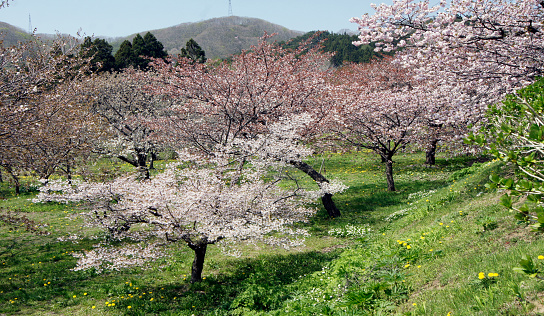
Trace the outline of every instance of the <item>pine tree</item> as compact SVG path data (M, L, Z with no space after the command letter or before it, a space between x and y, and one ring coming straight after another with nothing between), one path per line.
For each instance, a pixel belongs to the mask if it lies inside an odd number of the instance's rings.
M191 59L195 62L201 63L205 63L207 59L205 56L205 52L204 51L198 44L195 40L191 38L186 44L186 48L182 48L181 51L180 57L183 57Z
M145 56L149 55L147 53L146 44L144 40L140 34L138 34L133 38L132 45L132 50L134 57L132 64L135 68L143 69L147 68L149 61L141 56Z
M145 43L145 56L156 58L164 58L168 55L164 48L163 44L157 40L157 39L154 35L149 32L148 33L147 32L143 38L143 39Z
M93 42L91 37L86 37L83 44L81 45L82 51L81 50L82 57L92 57L90 63L91 65L90 70L93 72L97 72L110 71L114 69L115 65L115 59L112 54L113 48L106 40L97 38Z
M118 51L116 52L115 57L115 66L117 70L123 69L128 67L133 64L135 57L132 49L132 45L130 41L126 40L125 40L121 45Z

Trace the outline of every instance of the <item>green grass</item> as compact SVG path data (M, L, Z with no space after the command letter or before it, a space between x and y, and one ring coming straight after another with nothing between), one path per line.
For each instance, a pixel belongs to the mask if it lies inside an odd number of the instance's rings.
M41 225L51 235L37 236L25 231L22 227L0 226L0 314L149 315L366 315L538 315L544 313L544 283L513 272L522 255L544 255L544 241L541 236L516 223L511 213L497 205L501 192L488 192L484 187L490 174L509 172L506 167L496 162L472 164L472 158L438 159L436 168L424 167L424 154L402 154L395 159L396 192L387 192L383 167L375 155L359 152L346 154L326 154L309 161L317 170L321 169L328 178L341 180L351 188L334 198L342 213L341 218L329 219L322 207L306 226L312 235L307 239L306 246L289 251L262 246L243 246L243 256L239 258L224 256L216 246L209 246L204 269L205 280L197 285L187 281L192 261L192 251L183 245L171 245L171 257L158 260L143 269L137 268L99 274L92 271L71 271L76 261L71 253L91 248L96 240L84 239L76 243L56 239L76 234L89 233L78 216L77 205L34 204L27 200L33 196L31 187L17 198L4 182L0 188L0 209L20 212ZM112 170L126 171L128 166L112 166L102 161L92 172ZM349 233L370 226L372 232L359 236ZM479 272L498 273L498 277L478 279ZM332 229L344 232L344 237L333 237ZM312 185L302 174L297 174L302 181Z

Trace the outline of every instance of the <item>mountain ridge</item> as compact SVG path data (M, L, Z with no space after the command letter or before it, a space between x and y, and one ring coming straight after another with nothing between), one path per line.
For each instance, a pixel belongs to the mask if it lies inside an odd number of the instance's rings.
M181 49L189 39L193 38L204 50L208 59L225 58L231 55L236 54L257 44L265 33L270 34L276 33L275 41L286 41L305 33L300 31L294 31L282 26L257 18L232 16L209 19L197 22L191 22L181 23L170 27L139 32L123 37L94 36L108 41L113 47L114 54L124 40L131 40L137 34L143 34L150 32L163 44L168 53L174 55L179 54ZM4 39L4 45L11 46L23 41L30 39L30 35L20 28L0 21L0 39ZM49 34L36 34L45 39L53 35Z
M290 39L303 34L303 32L290 30L280 25L274 24L261 19L246 17L231 16L227 17L215 18L198 22L182 23L171 27L153 30L149 30L164 46L168 53L174 55L179 53L182 47L185 47L186 42L192 38L203 48L208 58L225 58L233 54L236 54L257 44L262 36L266 33L270 34L277 33L273 40L280 41L286 41ZM137 34L143 35L149 31L143 31L121 38L111 42L115 52L124 40L131 40Z

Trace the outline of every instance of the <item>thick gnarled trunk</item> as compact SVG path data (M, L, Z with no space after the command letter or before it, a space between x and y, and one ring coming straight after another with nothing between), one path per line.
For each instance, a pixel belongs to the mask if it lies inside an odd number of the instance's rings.
M308 175L315 181L320 185L323 183L329 183L329 180L306 163L301 161L290 161L290 164ZM339 210L332 199L332 194L327 193L321 198L323 205L327 212L330 217L339 217L341 214Z
M198 244L188 246L194 251L195 255L192 266L191 274L191 278L190 283L194 283L202 281L202 274L205 257L207 248L207 243Z

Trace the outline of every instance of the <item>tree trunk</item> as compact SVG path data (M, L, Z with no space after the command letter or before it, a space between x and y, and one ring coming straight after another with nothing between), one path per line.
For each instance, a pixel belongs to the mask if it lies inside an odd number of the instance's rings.
M388 189L390 191L396 191L394 182L393 173L393 164L392 157L387 157L386 166L386 174Z
M140 178L145 179L149 179L150 177L149 170L146 163L147 157L147 155L138 153L137 156L137 160L135 160L128 158L124 156L117 156L117 158L132 165L137 168L137 169L140 174Z
M202 243L204 244L190 245L190 248L194 250L195 255L194 260L192 265L191 278L190 282L193 283L200 282L202 279L203 263L204 265L205 256L207 248L208 243Z
M66 163L66 167L67 179L69 184L72 184L72 174L70 164L69 162Z
M329 183L329 180L327 179L321 174L314 169L309 165L304 162L300 161L290 161L290 164L308 175L315 181L320 185L323 183ZM321 198L323 205L330 217L339 217L341 214L339 210L332 199L332 194L327 193Z
M157 156L155 152L151 152L150 155L149 171L150 170L156 169L154 167L154 161L158 160L157 159Z
M15 187L15 191L16 195L19 195L20 193L20 182L18 177L10 166L4 166L5 169L9 174L12 178L14 182Z
M425 163L429 165L435 165L436 163L436 152L438 140L437 139L433 139L435 140L432 140L430 145L427 149L426 154L426 161Z

